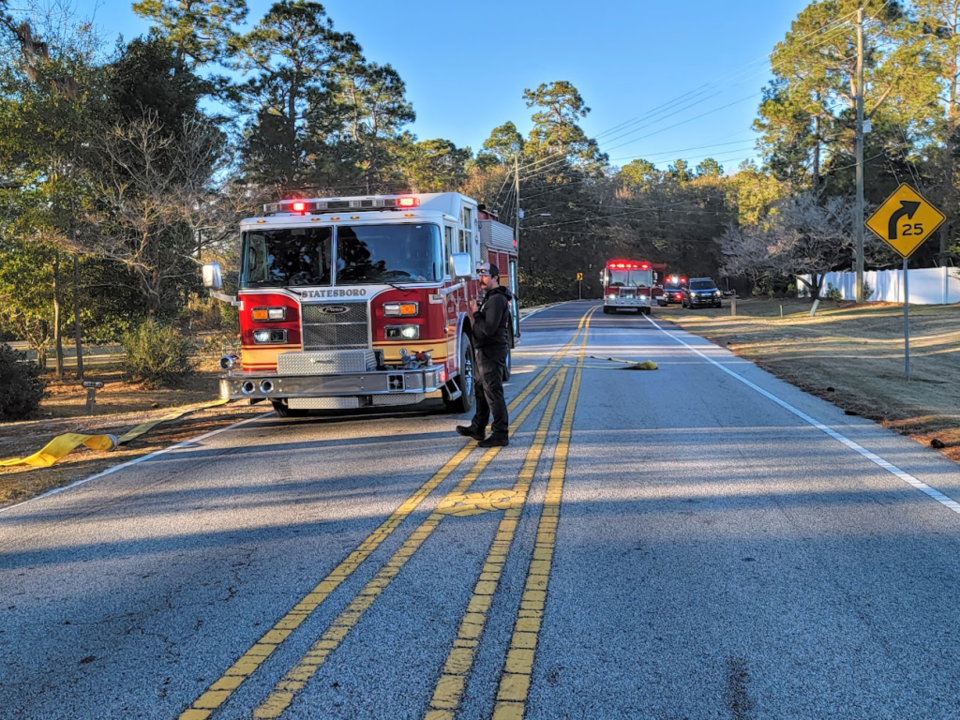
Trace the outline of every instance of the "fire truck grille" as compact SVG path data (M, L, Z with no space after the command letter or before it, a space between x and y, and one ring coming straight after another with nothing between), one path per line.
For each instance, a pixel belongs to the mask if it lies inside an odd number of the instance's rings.
M367 304L354 302L335 304L306 304L302 306L303 349L307 351L314 350L343 349L365 349L369 347L369 337L367 313Z

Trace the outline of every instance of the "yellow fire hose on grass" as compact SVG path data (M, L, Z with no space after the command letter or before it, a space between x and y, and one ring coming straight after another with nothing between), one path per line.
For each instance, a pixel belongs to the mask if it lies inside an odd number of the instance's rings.
M29 465L40 468L50 467L82 444L94 451L107 452L115 450L118 446L123 445L144 434L157 425L164 422L177 419L188 414L226 404L229 400L221 399L196 407L178 410L157 419L136 426L118 438L110 434L96 434L67 433L56 437L38 452L23 458L0 461L0 467L7 467L19 465Z
M658 365L649 359L643 362L610 357L588 356L593 359L606 360L630 365L631 366L623 369L629 370L658 370Z

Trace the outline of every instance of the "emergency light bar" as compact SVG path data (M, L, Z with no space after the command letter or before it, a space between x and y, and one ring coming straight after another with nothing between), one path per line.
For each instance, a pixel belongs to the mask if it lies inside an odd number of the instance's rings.
M393 198L371 198L344 200L332 199L297 199L287 200L264 204L264 215L270 215L283 213L298 214L311 214L336 211L352 211L352 212L415 208L420 206L420 198L416 197L405 196Z
M650 264L645 262L643 263L616 261L612 261L608 263L607 267L611 269L641 269L645 270L650 268Z

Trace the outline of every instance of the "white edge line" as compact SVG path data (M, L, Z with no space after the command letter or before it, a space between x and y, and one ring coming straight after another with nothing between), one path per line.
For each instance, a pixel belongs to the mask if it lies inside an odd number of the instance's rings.
M659 330L672 339L689 349L738 381L771 400L799 418L843 444L911 486L919 490L956 513L960 514L960 504L943 493L935 489L841 434L816 420L788 403L739 375L657 324L653 319L645 315L644 317Z
M32 502L40 500L61 492L72 489L92 481L134 465L188 445L241 426L272 414L272 411L209 432L199 436L133 459L119 465L108 468L98 473L65 486L53 489L40 495L0 509L0 514L12 509L17 508Z

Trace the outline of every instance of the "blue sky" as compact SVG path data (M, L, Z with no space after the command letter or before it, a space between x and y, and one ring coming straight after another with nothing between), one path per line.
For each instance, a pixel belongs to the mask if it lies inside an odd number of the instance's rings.
M791 22L811 0L687 0L683 2L640 0L613 0L534 2L527 0L486 0L477 4L454 0L328 0L323 3L337 30L353 32L369 60L393 65L407 85L407 95L419 117L410 129L421 139L442 137L477 151L494 127L510 120L526 135L532 111L522 101L523 90L556 80L572 81L592 111L581 123L588 135L596 137L614 165L623 165L635 157L647 158L663 169L681 156L694 165L708 155L717 158L728 172L754 154L751 124L758 108L761 89L771 76L767 56L789 29ZM136 16L127 0L76 0L77 15L94 19L97 26L111 41L121 32L128 40L147 31L148 24ZM251 21L259 20L271 3L264 0L248 0Z

